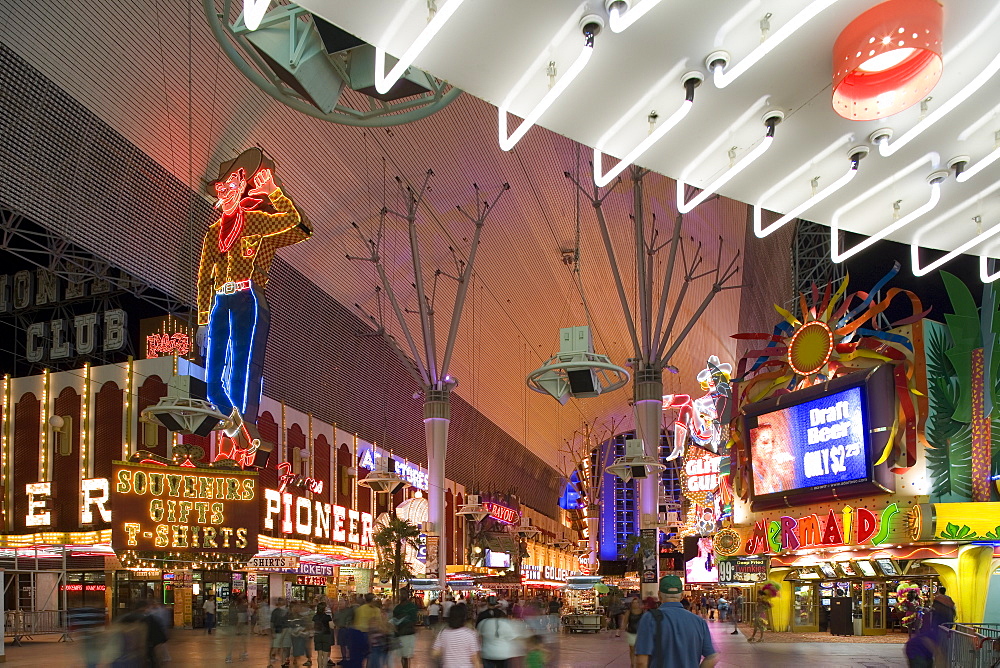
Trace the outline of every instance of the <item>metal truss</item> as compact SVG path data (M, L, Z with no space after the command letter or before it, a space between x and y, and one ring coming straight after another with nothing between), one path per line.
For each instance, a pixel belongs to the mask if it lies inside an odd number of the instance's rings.
M838 284L846 275L845 263L834 263L831 259L831 237L829 227L800 219L796 222L791 251L792 273L792 297L789 303L797 303L799 293L808 294L813 284L821 288L830 283Z
M63 237L33 222L16 212L0 208L0 249L40 269L44 269L67 283L90 283L90 289L85 297L69 301L63 300L56 304L30 305L3 317L19 332L23 332L38 319L37 315L44 311L52 319L72 320L75 315L74 305L86 302L96 311L101 312L122 307L120 299L125 293L146 302L167 314L183 317L190 312L191 305L163 294L159 290L73 244ZM112 351L103 351L99 344L85 357L94 364L108 364L120 361L123 355L136 356L131 336L125 336L125 347ZM76 368L79 356L74 355L63 360L47 360L34 363L24 361L28 369L21 369L29 374L40 373L46 369ZM17 360L25 360L24 340L15 336L9 347Z
M246 27L241 12L232 23L229 18L234 15L233 0L223 0L221 10L216 0L203 0L203 8L210 27L222 50L233 63L253 84L278 101L300 112L322 120L351 126L370 127L384 127L400 125L422 119L444 108L461 94L461 90L422 72L427 93L399 100L385 101L360 93L348 96L364 103L354 106L348 104L343 94L331 111L327 113L312 104L307 97L286 82L282 77L260 54L246 38L251 31ZM307 51L306 41L313 38L312 14L294 3L276 5L263 18L258 29L288 24L288 52L293 62ZM348 55L336 53L326 56L331 68L346 86L350 80Z

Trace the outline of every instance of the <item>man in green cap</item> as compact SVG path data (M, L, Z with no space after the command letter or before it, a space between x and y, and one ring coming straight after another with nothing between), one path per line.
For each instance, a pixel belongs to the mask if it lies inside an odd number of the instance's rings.
M718 658L705 620L684 609L680 602L683 594L683 583L678 576L668 575L659 580L660 607L643 616L639 621L635 649L637 668L713 668Z

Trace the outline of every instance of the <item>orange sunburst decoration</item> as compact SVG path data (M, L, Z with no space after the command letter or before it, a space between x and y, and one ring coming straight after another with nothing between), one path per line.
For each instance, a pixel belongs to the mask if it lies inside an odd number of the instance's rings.
M821 295L816 285L812 285L810 295L799 294L798 315L777 305L775 309L783 318L771 333L739 333L732 338L767 342L764 347L750 351L739 361L733 395L740 409L747 404L830 380L841 375L882 364L893 364L897 393L897 418L889 444L876 463L884 462L896 447L893 469L900 473L915 464L917 441L923 441L922 428L926 414L925 379L920 378L914 359L923 352L918 323L926 314L918 297L911 292L897 288L887 289L884 299L877 300L876 295L900 271L898 262L869 292L858 291L845 296L848 280L844 279L835 291L828 284ZM876 319L898 295L908 296L913 314L892 324L892 331L880 330ZM733 485L737 494L744 497L748 490L742 477L747 465L741 446L732 449ZM740 445L740 423L732 424L732 445Z

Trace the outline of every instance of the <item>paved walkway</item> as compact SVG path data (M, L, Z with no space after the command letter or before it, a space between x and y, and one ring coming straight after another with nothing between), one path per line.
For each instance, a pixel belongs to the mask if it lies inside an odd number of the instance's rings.
M802 642L792 643L748 643L743 635L730 635L730 625L709 624L720 657L719 668L799 668L805 666L828 668L902 668L906 666L901 645ZM611 633L562 635L558 641L558 656L550 665L554 668L629 668L628 648L624 637L616 639ZM173 660L165 668L214 668L227 666L224 661L228 639L223 635L206 636L203 631L174 631L168 647ZM84 666L78 643L57 643L54 638L41 638L35 641L25 641L22 647L6 645L6 668L41 668L51 666L62 668L75 668ZM248 662L237 662L232 665L250 668L264 668L267 664L268 641L264 638L250 638ZM410 668L432 668L428 659L431 633L420 631L416 657ZM398 661L388 668L398 668Z

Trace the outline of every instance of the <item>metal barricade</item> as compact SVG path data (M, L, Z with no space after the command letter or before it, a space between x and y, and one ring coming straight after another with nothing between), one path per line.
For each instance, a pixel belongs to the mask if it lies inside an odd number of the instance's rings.
M73 641L66 626L64 612L51 610L49 611L5 611L5 622L4 635L13 639L14 644L20 646L22 640L33 640L33 636L44 635L60 635L59 641Z
M956 624L941 625L945 633L944 648L948 668L1000 668L1000 624Z

